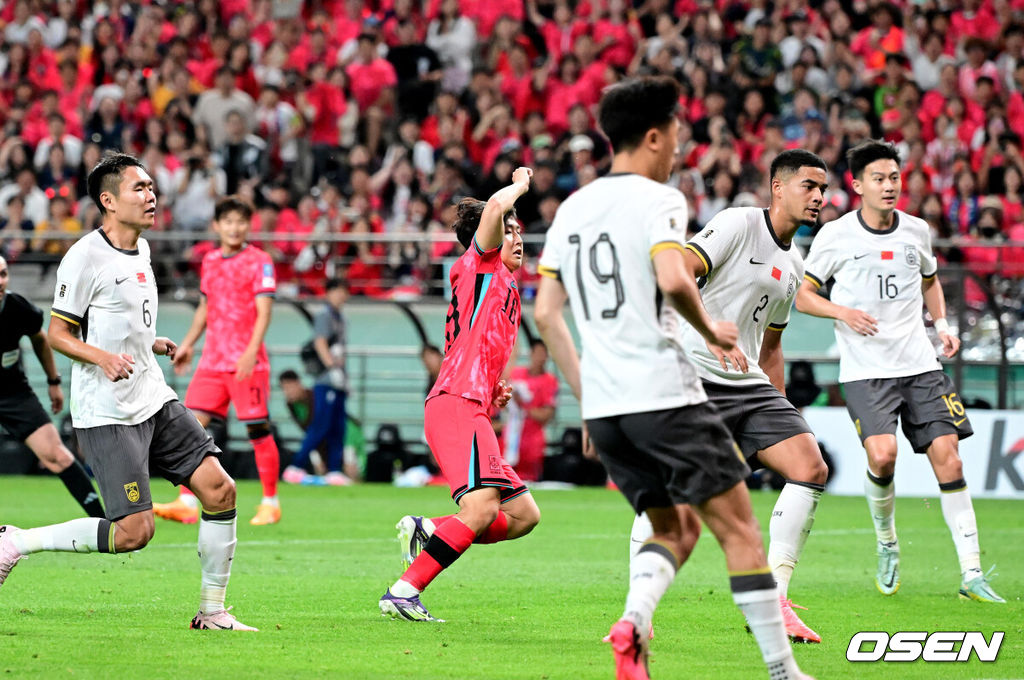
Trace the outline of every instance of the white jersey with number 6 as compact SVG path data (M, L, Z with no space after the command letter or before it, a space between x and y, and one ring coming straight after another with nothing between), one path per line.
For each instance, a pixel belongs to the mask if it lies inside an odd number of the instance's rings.
M674 189L636 174L613 174L595 181L570 196L560 207L547 235L539 265L542 274L562 280L582 343L581 370L583 418L592 419L631 413L662 410L704 402L706 398L695 370L682 349L679 316L666 310L657 287L652 257L666 247L682 249L686 239L687 208L684 197Z
M737 346L746 356L749 371L742 373L730 366L730 370L723 370L699 333L689 325L684 332L684 346L702 378L720 384L747 385L770 383L758 364L765 329L783 330L788 323L793 300L803 276L803 260L797 249L780 241L771 224L767 210L756 208L732 208L721 211L686 245L704 264L706 273L701 282L702 299L711 318L734 321L740 330Z
M805 265L805 277L820 287L834 277L831 293L831 302L866 312L877 320L878 332L873 336L862 336L837 319L834 326L840 353L840 382L870 379L912 376L941 368L936 351L927 335L922 318L923 297L921 280L935 277L938 263L932 253L929 227L923 220L899 211L895 211L893 226L885 231L873 231L867 227L858 211L853 211L823 226L813 241Z
M128 379L112 383L98 365L73 361L70 391L70 407L74 428L89 428L104 425L134 425L145 421L176 396L165 381L152 349L156 337L157 289L150 260L149 244L140 237L136 251L116 248L100 228L77 240L60 262L51 314L79 327L81 340L107 352L132 355L134 371Z

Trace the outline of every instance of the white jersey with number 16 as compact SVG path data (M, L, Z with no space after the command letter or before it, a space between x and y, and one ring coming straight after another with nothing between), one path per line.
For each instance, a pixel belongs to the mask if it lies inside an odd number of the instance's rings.
M695 370L682 349L679 315L665 311L656 283L652 257L665 248L682 248L686 239L687 209L684 197L674 189L636 174L614 174L597 180L577 191L562 204L547 234L539 269L543 275L559 278L566 289L582 345L581 368L583 418L588 419L673 408L704 402L706 398Z

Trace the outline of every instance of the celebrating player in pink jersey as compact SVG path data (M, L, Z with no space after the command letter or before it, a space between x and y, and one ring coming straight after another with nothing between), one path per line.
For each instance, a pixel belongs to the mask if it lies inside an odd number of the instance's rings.
M215 210L214 229L220 237L220 248L209 252L202 262L200 289L202 296L191 325L174 358L175 371L182 375L190 366L195 344L206 330L207 337L199 363L186 394L185 406L192 410L205 428L214 416L226 418L229 403L233 403L237 417L246 424L263 490L263 499L250 523L254 525L274 524L280 520L281 513L276 490L279 471L279 452L270 430L268 406L270 366L263 340L270 321L272 301L276 288L273 263L269 255L247 243L253 209L247 202L233 195L219 201ZM179 498L171 503L154 505L154 514L167 519L189 523L199 518L196 497L182 486Z
M466 251L451 269L452 298L446 321L445 355L437 381L428 396L425 408L425 436L460 509L455 515L429 519L419 516L404 516L397 525L407 570L378 602L382 614L411 621L436 621L420 602L419 594L440 572L452 564L473 543L489 543L518 538L530 532L540 519L539 509L519 477L500 454L497 439L487 413L492 404L503 408L511 397L511 387L500 377L509 360L520 322L520 297L513 273L522 265L523 245L513 203L528 190L532 171L521 166L513 174L513 184L496 192L487 202L466 198L459 205L455 232Z

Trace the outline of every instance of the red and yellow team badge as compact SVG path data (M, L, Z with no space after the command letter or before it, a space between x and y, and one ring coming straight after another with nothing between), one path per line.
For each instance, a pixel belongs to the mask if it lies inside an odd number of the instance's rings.
M132 482L124 485L124 489L128 500L133 503L138 502L140 498L140 494L139 487L137 482Z

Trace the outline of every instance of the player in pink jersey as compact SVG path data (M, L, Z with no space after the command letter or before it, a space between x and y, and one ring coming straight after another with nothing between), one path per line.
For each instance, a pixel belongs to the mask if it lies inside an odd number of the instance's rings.
M281 515L276 489L279 471L279 453L269 425L270 366L263 340L270 321L272 301L276 288L273 263L269 255L247 243L253 207L235 195L219 201L215 210L214 229L220 237L220 247L203 258L200 286L202 296L191 326L173 361L178 375L186 373L191 362L195 344L205 331L207 337L198 366L187 391L184 405L194 412L202 425L207 428L213 416L225 419L230 404L234 405L236 416L246 424L263 490L263 498L250 522L253 526L277 523ZM182 486L181 496L169 504L154 504L154 513L162 518L189 523L196 521L198 514L196 498Z
M439 376L427 398L425 409L425 435L460 510L454 515L431 519L418 516L404 516L397 526L407 569L379 601L381 613L400 620L435 621L419 600L419 593L444 569L449 566L474 543L491 543L520 537L530 532L540 519L540 510L516 473L499 453L497 439L488 416L490 406L504 407L511 398L511 388L501 377L511 355L520 321L520 298L513 273L522 265L523 247L513 203L528 190L532 171L522 167L513 172L513 184L498 191L486 202L465 198L459 205L455 232L466 251L451 269L452 298L446 321L445 355Z

